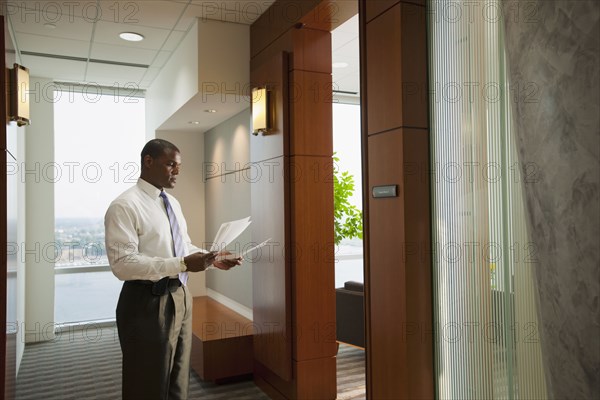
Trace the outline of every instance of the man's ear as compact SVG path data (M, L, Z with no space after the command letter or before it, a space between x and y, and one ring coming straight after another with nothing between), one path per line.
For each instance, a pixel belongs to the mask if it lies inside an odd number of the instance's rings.
M145 155L143 161L143 167L145 168L149 168L152 166L154 159L149 155Z

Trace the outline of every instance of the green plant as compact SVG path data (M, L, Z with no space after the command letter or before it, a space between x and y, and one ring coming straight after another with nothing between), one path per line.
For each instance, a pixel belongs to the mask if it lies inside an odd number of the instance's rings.
M358 238L362 239L363 235L362 220L362 211L350 203L349 199L354 192L355 188L354 177L347 171L342 172L334 168L334 240L337 246L343 238ZM333 158L334 164L339 163L339 158L334 154Z

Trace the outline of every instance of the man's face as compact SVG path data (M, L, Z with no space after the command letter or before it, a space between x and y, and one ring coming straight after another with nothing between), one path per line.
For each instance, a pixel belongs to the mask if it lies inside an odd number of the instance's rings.
M180 153L176 151L167 149L161 156L154 158L147 156L144 159L144 165L147 169L148 173L147 175L149 182L158 188L174 188L176 183L176 178L179 173L179 171L181 164L181 160Z

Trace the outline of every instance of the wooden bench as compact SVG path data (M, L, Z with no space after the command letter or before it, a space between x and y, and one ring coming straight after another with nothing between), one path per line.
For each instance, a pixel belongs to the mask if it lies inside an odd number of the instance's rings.
M251 321L220 303L206 296L194 297L193 306L193 328L191 366L201 379L219 383L245 375L252 374L253 364L253 325Z

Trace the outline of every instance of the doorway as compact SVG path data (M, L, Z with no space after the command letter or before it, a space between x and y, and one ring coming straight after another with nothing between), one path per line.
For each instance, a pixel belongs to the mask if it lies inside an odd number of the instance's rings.
M365 363L364 272L362 214L362 185L360 79L359 33L358 13L331 31L332 43L333 123L335 241L336 338L339 346L337 361L337 387L338 399L360 399L366 397Z

